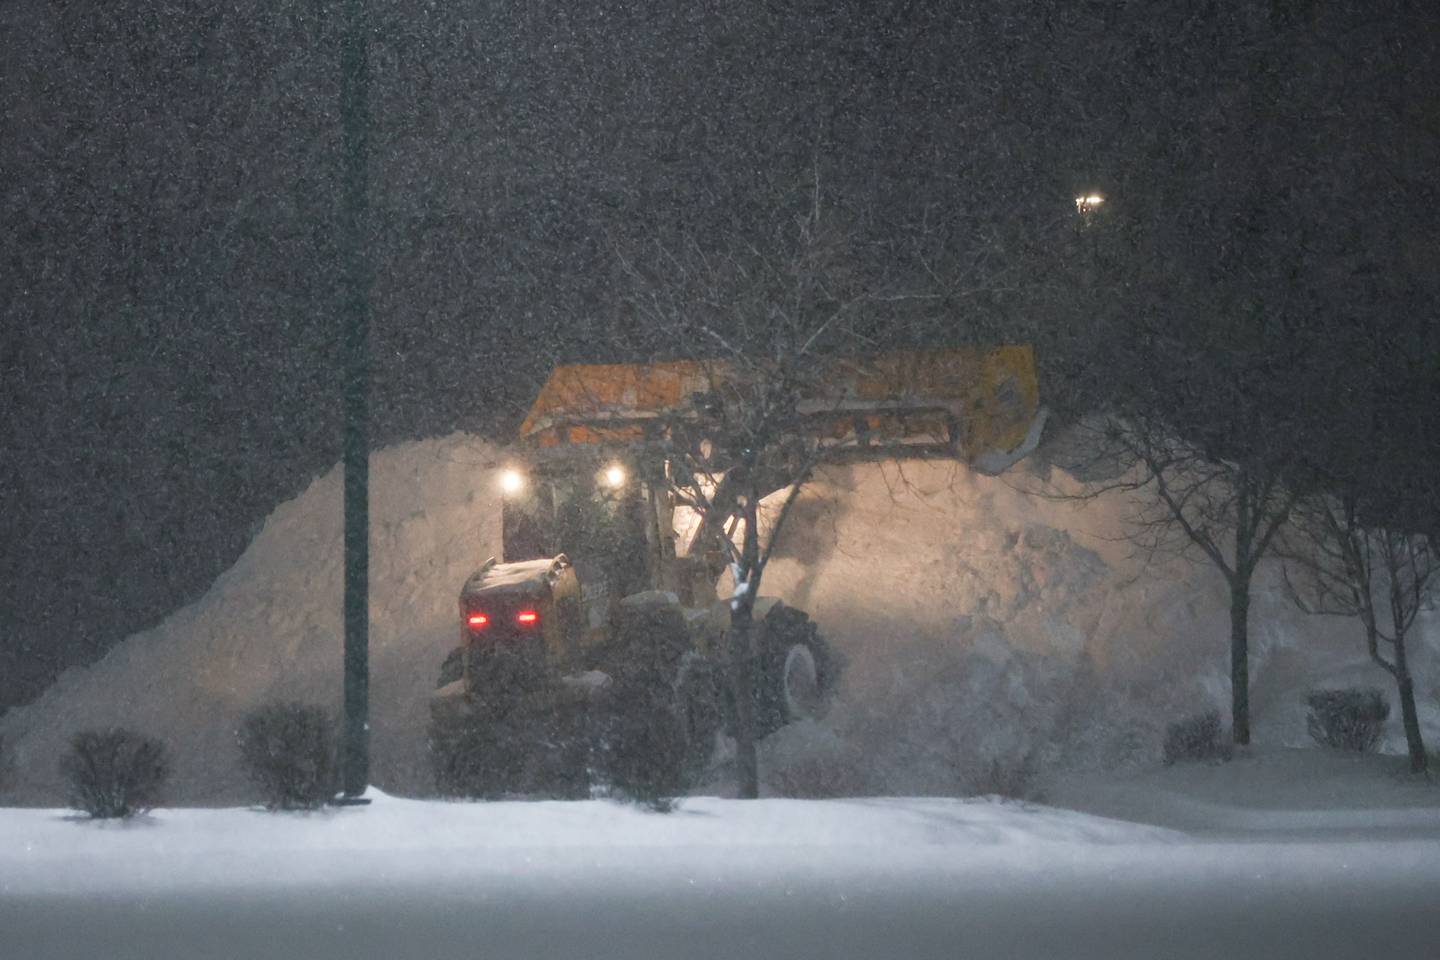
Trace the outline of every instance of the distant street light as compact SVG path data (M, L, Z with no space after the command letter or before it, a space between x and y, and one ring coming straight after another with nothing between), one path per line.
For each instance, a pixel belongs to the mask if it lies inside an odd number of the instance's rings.
M1097 193L1091 193L1074 197L1077 212L1083 216L1087 216L1092 213L1101 205L1105 202L1105 197Z

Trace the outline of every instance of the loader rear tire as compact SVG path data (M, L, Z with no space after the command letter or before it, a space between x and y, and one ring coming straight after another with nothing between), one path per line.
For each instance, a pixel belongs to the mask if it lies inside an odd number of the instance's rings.
M757 737L765 737L791 722L824 717L835 682L835 658L813 622L804 612L790 606L777 606L765 620L759 646L759 668L756 684L755 720Z

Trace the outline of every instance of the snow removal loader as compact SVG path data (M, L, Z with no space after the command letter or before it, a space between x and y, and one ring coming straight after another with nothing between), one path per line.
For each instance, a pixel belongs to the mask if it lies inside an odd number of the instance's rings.
M444 662L431 704L431 752L438 788L456 795L588 796L597 789L674 795L703 773L734 711L726 661L729 602L717 599L717 584L727 564L723 538L735 530L704 522L677 491L672 472L677 440L703 445L705 398L723 394L728 371L723 364L682 361L650 364L561 366L551 374L521 426L515 460L503 473L502 557L490 559L464 583L459 599L460 643ZM1029 347L892 353L866 360L833 360L824 397L802 400L796 429L821 461L945 456L961 459L982 472L998 473L1033 449L1045 424ZM757 738L799 719L821 716L838 680L839 662L806 613L776 598L762 597L755 603L753 713ZM720 479L731 465L714 461L709 471Z

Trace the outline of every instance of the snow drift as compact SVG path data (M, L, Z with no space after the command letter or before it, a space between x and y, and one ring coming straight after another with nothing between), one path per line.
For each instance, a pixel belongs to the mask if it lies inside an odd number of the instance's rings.
M1030 766L1053 772L1072 766L1104 768L1157 760L1165 724L1181 715L1229 707L1229 612L1226 585L1214 568L1182 558L1142 557L1123 537L1134 506L1120 491L1089 500L1041 498L1033 492L1079 493L1083 485L1046 462L1042 455L995 479L940 460L832 468L797 499L761 589L810 609L849 661L844 694L823 729L790 727L768 745L771 774L788 782L787 766L861 792L908 793L991 792ZM1392 680L1366 657L1358 622L1304 615L1284 596L1278 565L1258 571L1251 609L1252 733L1257 744L1313 746L1306 732L1304 691L1317 686L1373 685L1393 702L1385 749L1404 752ZM1440 640L1433 614L1416 627L1417 692L1430 744L1440 732Z
M73 731L119 722L166 739L175 769L168 797L195 803L248 796L234 740L242 715L253 706L272 699L296 699L324 705L338 717L341 699L342 473L337 466L273 512L240 560L200 599L152 629L128 638L92 667L72 669L34 703L5 715L0 727L14 754L13 793L23 800L57 799L60 787L55 761ZM487 557L501 552L493 449L471 437L455 436L390 447L371 455L370 616L372 779L410 789L429 780L424 745L427 702L442 660L458 639L457 601L460 585Z
M1155 758L1166 718L1228 703L1227 599L1219 576L1205 566L1137 561L1119 538L1128 507L1120 495L1081 503L1040 500L1021 491L1029 471L1050 469L1029 461L1004 478L981 476L950 462L851 465L826 472L800 497L762 588L810 611L848 663L835 707L823 724L796 725L771 738L763 752L771 789L799 793L954 793L983 789L994 770L1026 759L1052 767L1062 760L1101 766ZM166 738L176 761L171 799L195 802L246 797L233 737L243 712L267 699L301 699L339 709L341 645L341 476L337 468L275 511L240 560L197 602L121 644L92 668L70 670L37 701L0 719L0 734L14 750L11 800L54 802L60 793L55 761L71 732L120 722ZM498 451L474 438L455 435L386 448L372 456L371 707L374 782L394 793L422 793L430 787L424 741L427 696L457 633L456 599L462 582L488 556L499 553ZM1257 742L1305 745L1302 692L1313 685L1367 683L1388 690L1388 677L1367 663L1355 625L1299 614L1278 591L1276 571L1263 570L1252 609L1253 697ZM1429 737L1436 738L1436 623L1424 621L1417 666ZM1056 469L1053 484L1074 484ZM1402 744L1396 722L1389 745Z

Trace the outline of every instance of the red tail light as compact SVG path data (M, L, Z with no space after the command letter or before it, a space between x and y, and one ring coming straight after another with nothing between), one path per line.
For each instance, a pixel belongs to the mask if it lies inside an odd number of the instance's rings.
M538 622L539 616L537 612L528 610L519 612L516 616L517 622L523 625L530 625Z
M489 622L488 616L482 613L471 613L467 618L467 625L473 629L477 629L485 627Z

